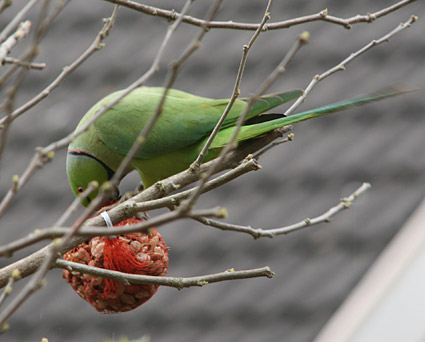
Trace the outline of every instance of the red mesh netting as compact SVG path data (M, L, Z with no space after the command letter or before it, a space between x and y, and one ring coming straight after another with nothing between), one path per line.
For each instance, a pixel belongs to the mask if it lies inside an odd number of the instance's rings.
M124 235L119 235L113 238L105 237L95 237L71 250L64 255L64 260L76 262L92 266L128 273L144 275L163 276L168 272L168 249L162 237L156 229L152 227L147 234L141 233L132 233ZM159 285L143 284L136 284L126 285L120 282L100 277L73 271L64 270L63 277L83 299L87 300L97 311L104 313L115 313L128 311L134 309L148 300L156 293ZM136 219L126 219L115 226L123 226L140 222Z

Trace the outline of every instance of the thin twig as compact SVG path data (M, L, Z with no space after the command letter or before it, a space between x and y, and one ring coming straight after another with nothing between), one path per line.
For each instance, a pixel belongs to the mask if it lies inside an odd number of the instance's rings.
M62 260L57 260L54 267L65 269L69 271L76 272L98 276L126 283L137 284L151 284L172 287L179 289L196 286L203 286L214 283L229 280L244 279L262 277L272 278L274 274L268 266L260 268L240 271L236 271L232 269L219 273L201 276L191 277L158 277L154 276L130 274L101 268L88 266L83 264Z
M257 160L264 154L273 148L284 143L293 141L294 137L294 133L290 133L286 138L275 141L270 144L256 153L257 154L254 154L253 158Z
M14 241L1 247L0 248L0 256L5 257L12 257L13 253L24 248L32 245L40 241L48 239L54 239L63 236L69 232L70 228L54 227L55 228L37 229L31 233L20 239Z
M90 45L74 62L69 65L64 67L61 73L44 89L38 94L26 103L11 113L11 119L13 120L27 111L49 95L55 89L61 84L63 80L77 68L85 61L95 52L103 48L104 46L103 41L108 35L110 31L114 24L118 9L117 6L110 17L104 20L104 23L102 28L94 40ZM5 118L0 120L0 129L5 119Z
M352 54L337 65L328 70L321 74L315 75L312 80L309 84L305 89L303 95L298 98L285 112L284 115L289 115L305 101L305 99L311 91L314 86L321 81L335 73L339 71L344 71L347 64L355 59L367 51L376 46L388 41L395 35L401 31L409 27L419 19L415 16L411 16L411 17L407 22L399 24L396 28L387 34L376 40L373 40L369 43L363 47Z
M335 215L345 209L350 208L352 203L361 195L368 190L372 186L368 183L363 183L360 187L347 197L340 200L340 202L335 206L331 208L321 215L311 219L307 218L297 223L284 227L271 229L253 228L249 226L245 226L225 223L207 218L196 218L195 220L204 224L210 226L227 231L231 231L249 234L255 239L264 238L262 237L272 238L279 235L285 235L299 230L305 228L325 222L330 222Z
M10 88L7 94L7 98L5 99L4 104L5 110L7 114L3 126L3 130L0 137L0 160L1 160L6 142L7 138L8 130L12 120L9 116L13 109L14 103L16 96L25 77L27 73L27 70L23 70L18 76L15 81L14 85ZM18 28L17 31L1 44L0 49L0 65L2 65L6 57L14 46L21 40L26 37L29 33L32 25L30 21L28 20L21 23Z
M44 63L29 63L25 61L20 60L12 57L6 57L3 62L6 63L11 64L15 64L22 67L29 69L42 70L46 68L46 64Z
M373 13L369 13L364 15L357 15L346 19L328 15L327 9L320 11L319 13L282 21L265 25L263 31L282 29L297 25L315 21L323 21L342 26L347 29L351 28L353 24L364 22L369 23L379 18L397 10L417 0L402 0L388 7ZM129 8L149 15L162 17L168 20L175 20L179 14L175 12L137 3L129 0L105 0L105 1L121 5ZM208 29L225 29L248 30L257 30L260 24L246 23L242 23L230 21L214 21L207 24ZM207 25L204 20L185 15L182 22L197 26Z
M219 165L230 151L235 148L235 143L240 130L255 100L260 96L272 85L279 75L280 75L286 70L286 66L289 64L293 57L303 44L307 43L308 39L308 32L303 32L297 39L293 45L280 63L267 78L259 88L257 92L254 95L250 96L247 104L244 110L239 117L236 125L235 130L226 146L222 150L216 159L217 161L215 165ZM215 172L214 166L208 170L194 193L184 202L180 205L179 210L189 210L194 204L201 193L203 188L208 180Z
M40 14L35 28L35 32L33 42L23 60L28 63L31 63L34 58L39 54L39 45L43 36L48 28L56 17L65 6L69 0L63 0L62 3L57 5L55 10L48 16L48 9L50 2L49 0L44 0L43 5L42 3ZM0 161L1 159L6 142L9 128L13 120L12 115L16 96L25 78L28 73L28 69L24 68L20 68L20 71L17 76L13 85L9 88L6 100L4 105L6 114L0 125L1 130L0 145ZM17 187L14 186L13 191L17 191ZM11 70L14 69L12 66Z
M52 263L61 255L60 252L62 245L68 243L77 230L78 226L65 234L63 238L54 240L53 243L47 246L47 252L43 261L33 276L30 280L24 287L13 299L9 304L0 314L0 326L3 326L6 322L13 314L27 299L30 296L45 285L44 275L45 275L51 267Z
M19 270L14 270L11 275L9 279L8 283L2 293L0 297L0 307L4 301L11 293L13 289L13 285L15 282L15 281L20 279L20 274Z
M60 238L64 236L69 236L71 231L76 236L85 238L85 239L97 236L105 236L118 235L139 232L145 232L150 228L154 226L159 226L166 223L180 219L187 218L210 217L225 218L227 214L224 208L211 208L213 209L195 210L188 213L183 213L175 211L164 213L149 220L136 224L121 227L117 227L113 229L86 225L79 228L77 232L74 227L72 228L55 226L55 227L43 229L38 229L32 233L21 239L12 242L0 248L0 256L5 256L10 257L16 251L43 240ZM62 245L69 242L64 239L60 241Z
M13 181L12 186L6 194L3 199L0 203L0 215L1 217L13 199L20 190L27 182L37 169L41 168L44 165L52 160L54 156L54 153L49 153L46 155L42 155L38 149L36 153L31 160L27 168L21 176L15 175Z
M94 181L90 183L83 193L79 194L79 197L74 199L74 200L71 204L54 224L56 226L60 226L64 225L67 220L75 213L80 206L82 201L88 196L95 191L98 187L98 183Z
M0 34L0 43L3 43L6 39L20 22L22 22L22 21L27 14L36 4L39 0L32 0L27 3L27 4L8 24L3 30Z
M110 236L116 234L127 234L137 232L146 232L149 228L161 226L161 225L181 219L186 218L194 218L207 216L208 217L223 218L227 217L227 210L221 207L215 207L217 208L205 209L195 209L188 212L177 211L177 210L165 213L136 224L114 228L112 234L110 228L94 227L86 226L82 227L76 235L85 237L106 236Z
M15 80L14 84L9 88L6 100L4 105L6 114L1 133L0 142L0 161L2 157L7 138L8 131L13 120L11 116L14 107L15 99L25 78L28 73L28 69L21 69ZM39 51L38 47L43 35L51 23L53 19L58 12L53 13L53 15L49 17L47 16L48 12L49 0L44 0L41 9L35 29L34 39L31 47L24 61L30 63L35 58ZM27 21L23 23L21 23L17 32L22 31L18 35L15 33L16 37L8 38L5 42L5 44L12 40L12 45L14 39L21 39L27 35L31 27L31 23ZM7 51L6 47L5 51Z
M19 41L26 37L29 33L32 25L30 21L26 20L20 24L16 32L3 42L0 46L0 65L2 65L6 57Z
M45 285L44 276L51 267L51 265L60 255L58 253L62 244L69 242L72 237L75 233L78 227L68 231L67 232L62 239L58 239L48 246L46 257L31 279L9 304L0 314L0 326L4 325L9 317L15 312L30 295ZM62 223L65 216L71 214L67 211L56 223ZM92 184L87 190L87 192L92 192L96 187ZM14 269L12 273L12 277L14 273L20 275L19 269ZM69 211L72 211L73 207L72 205Z
M224 218L226 217L226 211L222 208L212 208L214 209L200 210L194 210L188 213L180 213L176 211L168 212L155 217L147 221L132 225L121 227L117 227L113 229L87 225L79 228L77 232L74 226L72 229L56 225L52 228L38 229L21 239L12 242L0 248L0 256L5 256L10 257L16 251L31 245L37 242L48 239L54 239L69 235L72 230L74 236L77 236L87 238L98 236L107 236L125 234L137 232L144 232L154 226L158 226L173 221L184 218L194 218L209 216L209 217ZM64 244L68 242L63 240L60 242Z
M52 10L48 17L38 21L37 29L35 31L34 40L32 46L30 46L24 54L17 59L27 62L31 62L39 52L39 45L43 37L50 26L59 14L64 8L70 0L62 0L57 2L53 11ZM22 68L18 65L14 63L0 78L0 88L4 85L9 78L18 70ZM43 10L48 5L50 1L45 0L43 4ZM41 12L47 14L47 10Z
M232 94L228 103L222 115L208 138L208 139L195 161L194 161L190 167L194 170L197 170L202 162L211 144L215 138L223 124L234 103L240 94L240 85L247 60L248 54L253 45L255 41L263 30L263 28L266 23L270 18L270 11L273 0L269 0L264 14L260 23L257 29L251 38L247 45L243 45L243 51L241 60L239 66Z

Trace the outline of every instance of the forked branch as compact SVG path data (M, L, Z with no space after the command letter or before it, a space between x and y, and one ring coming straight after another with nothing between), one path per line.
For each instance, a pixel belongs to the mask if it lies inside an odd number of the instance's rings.
M323 21L342 26L347 29L351 28L353 24L362 23L369 23L418 0L402 0L392 5L373 13L369 13L362 15L356 15L346 19L329 15L327 9L323 10L318 13L273 23L266 24L263 28L263 31L283 29L302 24L315 21ZM201 26L205 25L211 29L223 29L250 30L254 31L258 29L261 24L233 22L234 21L213 21L208 23L204 20L186 15L183 18L183 22L197 26ZM105 0L105 1L120 5L149 15L162 17L168 20L176 20L179 14L176 12L142 4L129 0Z
M313 218L307 218L297 223L283 227L271 229L253 228L252 227L226 223L208 218L195 218L195 220L209 226L217 228L226 231L231 231L249 234L255 239L264 238L262 237L272 238L279 235L284 235L325 222L330 222L335 215L343 210L350 208L353 202L372 186L368 183L363 183L360 187L347 197L341 199L339 203L322 214Z

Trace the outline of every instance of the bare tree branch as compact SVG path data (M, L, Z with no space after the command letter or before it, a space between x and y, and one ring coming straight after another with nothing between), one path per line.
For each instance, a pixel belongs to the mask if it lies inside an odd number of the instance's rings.
M293 134L295 133L290 133L284 138L273 142L264 148L258 151L253 157L258 160L260 157L271 149L275 147L284 143L293 141L295 135Z
M22 69L22 67L13 84L8 90L7 96L4 102L4 106L6 114L4 123L0 125L2 128L0 140L0 161L2 156L5 144L6 144L7 136L10 125L13 121L11 116L14 106L15 99L24 80L28 73L28 69ZM25 62L30 63L39 52L38 45L47 29L53 20L63 7L59 6L57 11L55 11L50 17L48 14L49 1L45 0L43 2L35 29L34 39L30 48L25 57ZM31 23L28 21L20 25L20 28L27 27L24 31L25 35L28 34L29 28L31 27Z
M98 34L93 42L87 50L68 67L65 67L61 74L46 88L34 98L1 120L0 121L0 126L6 122L9 122L26 111L33 106L49 95L52 90L59 86L63 79L79 66L83 62L95 51L102 47L101 42L108 34L114 23L117 12L117 8L115 8L110 18L106 20L101 30ZM27 168L19 178L14 186L9 190L0 203L0 215L1 217L13 199L35 172L53 159L55 148L45 149L37 148L36 152Z
M397 10L417 0L402 0L388 7L373 13L369 13L364 15L358 15L345 19L328 15L327 9L315 14L278 22L266 24L263 28L264 31L282 29L297 25L315 21L323 21L342 26L348 30L355 24L364 22L369 23L379 18ZM149 15L162 17L168 20L174 20L178 17L179 13L150 6L141 4L128 0L105 0L105 1L120 5ZM251 30L257 30L260 24L245 23L241 23L230 21L212 21L206 26L211 29L217 28L224 29ZM204 20L185 15L182 22L197 26L201 26L207 24Z
M19 41L26 37L29 33L32 25L30 21L26 20L20 24L16 32L3 42L0 46L0 64L1 66L6 58L6 57Z
M274 274L268 266L260 268L240 271L235 271L233 268L220 273L193 277L160 277L144 275L138 275L109 270L101 268L93 267L78 263L62 260L57 260L54 267L58 268L62 268L72 272L77 272L94 275L122 282L128 284L151 284L172 287L180 289L196 286L200 287L210 284L230 280L244 279L262 277L272 278Z
M166 180L160 182L155 186L150 188L135 196L133 200L138 201L149 200L161 197L175 190L180 186L184 186L198 179L199 175L195 175L190 170L186 170ZM4 268L0 274L0 284L4 286L11 273L14 268L18 268L20 270L23 277L27 276L32 273L40 264L40 263L45 257L46 250L42 249L32 255ZM227 159L228 163L220 163L216 160L201 165L201 169L200 172L204 172L214 164L221 166L215 169L216 172L227 168L235 162L231 159ZM122 213L120 213L120 206L119 206L109 211L109 213L113 219L118 220L122 217ZM68 250L74 246L84 241L84 238L79 238L74 240L72 244L63 247L63 251ZM91 226L103 225L103 222L98 218L93 218L90 222ZM51 159L48 154L45 158ZM17 187L13 186L12 189Z
M17 59L27 62L31 62L39 52L39 45L46 32L49 28L60 12L63 10L70 0L62 0L57 2L55 7L53 11L46 17L40 18L37 24L37 28L35 31L32 47L31 45L24 54ZM4 85L9 78L13 75L15 71L16 71L22 68L17 64L15 64L7 70L0 78L0 88ZM43 5L42 16L47 14L47 8L51 0L44 0Z
M195 220L204 224L210 226L227 231L232 231L249 234L255 239L257 239L265 237L272 238L279 235L285 235L299 230L305 228L325 222L330 222L335 215L345 209L350 208L352 203L361 195L372 186L368 183L363 183L360 187L347 197L340 200L340 202L335 206L331 208L321 215L311 219L307 218L297 223L284 227L271 229L253 228L249 226L245 226L225 223L207 218L196 218Z
M304 94L300 97L285 111L284 115L289 115L303 103L308 95L316 84L321 81L335 73L339 71L344 71L347 64L355 59L367 51L376 46L388 41L395 35L406 28L410 27L410 25L414 23L419 19L415 16L411 16L409 20L404 23L399 24L396 28L387 34L376 40L372 40L371 42L355 52L341 62L337 65L321 74L315 75L309 85L304 89Z
M65 6L69 0L63 0L49 16L48 11L50 1L44 0L43 2L35 29L34 39L24 58L24 62L29 63L36 57L39 52L39 44L46 31L56 17ZM29 69L25 68L21 69L17 76L13 85L8 90L7 97L4 102L4 108L6 113L5 117L1 120L0 126L1 130L0 143L0 160L1 160L5 144L7 139L8 131L13 120L12 115L16 96L27 74ZM18 191L18 182L14 182L12 190L14 191ZM16 65L9 70L17 69Z
M25 61L20 60L12 57L6 57L3 62L3 63L14 64L29 69L42 70L46 68L46 64L44 63L29 63Z
M62 228L75 211L80 199L75 200L51 228L40 230L0 248L0 255L7 255L43 239L54 239L52 243L36 252L0 270L0 287L7 286L0 298L0 304L10 292L11 285L19 276L24 277L34 274L22 291L18 293L0 315L0 326L4 328L7 320L31 294L44 285L44 275L53 267L65 268L72 271L96 275L128 283L148 283L179 288L194 286L201 286L218 281L256 277L272 277L273 273L266 267L259 269L240 271L229 270L225 272L205 276L184 278L138 276L86 266L56 259L62 254L92 236L104 236L140 231L182 218L191 218L223 230L230 230L249 234L255 238L283 235L329 220L340 211L349 207L355 199L370 187L366 182L352 194L320 216L284 227L265 230L258 228L223 223L206 217L224 217L226 213L223 208L194 210L193 206L200 195L260 167L251 156L236 166L247 154L264 149L256 154L256 158L276 144L290 140L292 136L266 147L272 141L283 134L289 127L273 131L265 137L242 144L238 149L232 151L239 130L254 100L263 93L283 71L300 46L308 40L308 33L303 33L279 65L249 100L246 109L239 119L235 133L218 158L205 164L201 164L210 142L205 147L192 168L159 182L131 198L107 210L113 224L142 211L166 207L174 210L135 225L117 228L96 228L105 224L102 217L87 218L95 211L95 202L80 216L73 228ZM55 151L65 146L110 108L133 90L146 82L159 68L160 61L176 27L184 22L203 28L175 63L171 65L163 96L151 124L144 129L122 165L116 179L129 163L161 113L162 105L180 67L199 46L200 41L210 28L224 28L244 30L255 30L253 37L244 49L232 96L234 102L238 96L240 84L248 52L252 44L261 32L272 29L284 28L303 23L320 20L350 28L352 24L372 21L407 5L416 0L404 0L374 13L344 19L328 15L327 10L312 15L274 23L267 23L272 0L268 2L266 12L261 23L257 24L211 21L222 0L217 1L204 21L187 15L190 6L195 0L188 0L181 13L174 12L123 0L105 0L117 4L111 17L90 47L75 61L63 70L53 82L39 94L16 110L12 110L14 94L10 95L5 117L0 120L0 127L3 131L0 153L6 137L7 128L12 121L42 100L68 75L95 51L103 46L102 42L112 26L119 4L138 10L146 14L160 16L174 22L165 37L150 69L141 77L128 87L122 96L101 111L83 128L43 148L38 148L27 168L21 176L13 176L11 188L0 204L0 217L18 192L25 185L34 172L53 159ZM17 43L17 38L12 45L6 39L37 1L31 0L0 35L0 42L5 41L0 48L0 62L13 63L1 83L19 67L34 68L38 65L31 62L37 54L34 43L26 57L18 59L7 57L11 48ZM416 21L418 17L412 16L409 20L378 40L374 40L333 68L313 78L302 97L291 106L285 114L292 113L306 97L316 83L344 68L352 60L373 47L387 40ZM50 0L44 0L34 42L38 42L55 16L47 17ZM201 178L199 186L171 195L170 194L195 181ZM18 89L27 70L21 68L15 83ZM211 175L230 168L234 169L211 180ZM7 6L8 1L0 1L0 12ZM222 120L231 108L230 103L224 112ZM93 191L95 183L87 191ZM220 129L220 122L215 130ZM213 132L209 141L214 138Z
M59 228L62 234L58 234L54 230L48 229L37 229L32 233L21 239L16 240L0 248L0 256L4 256L11 257L15 251L19 250L39 241L41 241L47 238L51 239L63 236L69 234L73 228ZM98 186L95 182L91 182L85 191L81 194L79 198L76 198L73 202L68 208L55 223L54 226L62 226L77 209L80 205L82 199L91 194Z
M15 281L20 279L20 274L18 270L14 270L16 271L12 272L11 276L5 288L0 296L0 307L4 301L11 293L13 289L13 285L15 282Z
M10 114L12 121L27 111L49 95L50 95L53 90L60 86L63 80L76 69L94 53L104 47L103 41L108 35L110 31L114 24L118 9L119 8L115 8L113 14L107 19L105 19L104 24L102 28L99 32L94 40L88 48L72 63L68 66L65 66L60 74L56 77L54 81L50 84L38 94L26 103L14 111ZM0 119L0 128L6 119L7 118Z
M39 0L32 0L27 3L27 4L8 24L3 30L0 34L0 43L3 43L6 39L11 33L14 29L23 19L27 14L36 4ZM9 5L10 6L11 2ZM4 6L7 7L9 6Z

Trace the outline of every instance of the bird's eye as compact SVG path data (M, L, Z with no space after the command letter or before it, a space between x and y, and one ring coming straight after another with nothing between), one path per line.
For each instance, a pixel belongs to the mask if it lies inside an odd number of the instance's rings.
M85 189L81 186L78 186L77 191L80 193L84 192Z

